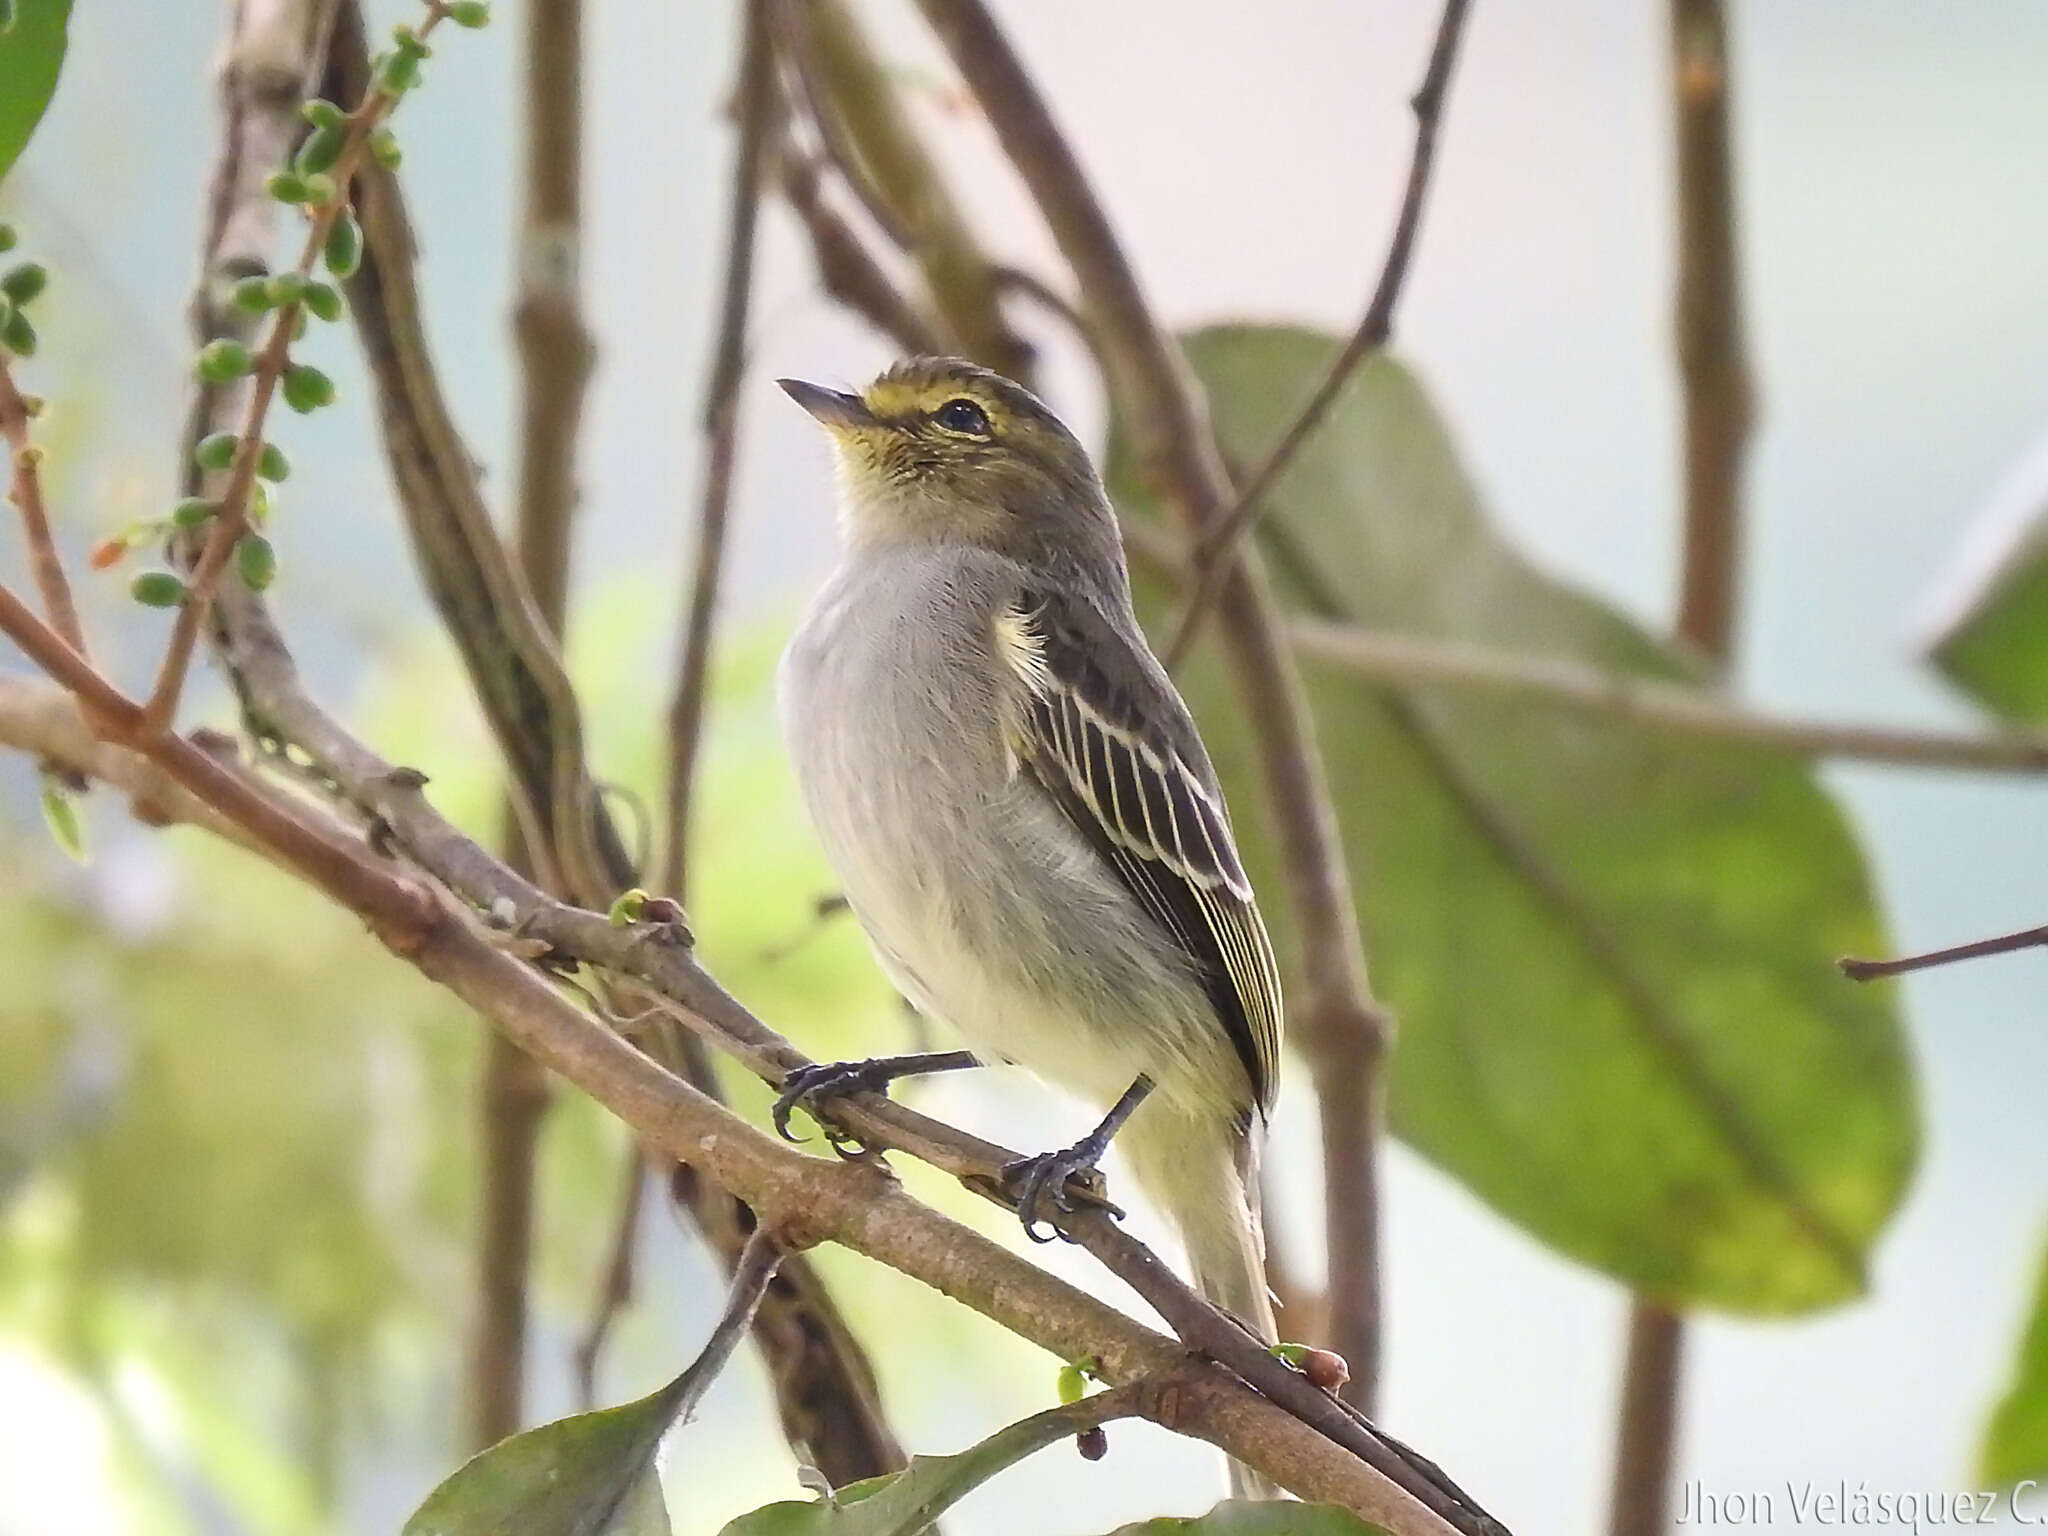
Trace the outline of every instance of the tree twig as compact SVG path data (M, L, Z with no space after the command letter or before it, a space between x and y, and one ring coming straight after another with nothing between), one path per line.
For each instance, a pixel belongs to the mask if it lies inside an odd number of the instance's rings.
M1314 1074L1327 1086L1346 1085L1325 1154L1344 1160L1328 1184L1353 1202L1327 1223L1332 1343L1351 1362L1350 1401L1370 1404L1377 1383L1379 1351L1378 1150L1383 1094L1380 1069L1392 1029L1367 987L1358 922L1321 758L1299 676L1283 643L1273 604L1255 562L1239 549L1232 553L1219 601L1230 660L1260 754L1266 797L1282 852L1308 999L1293 1015ZM1029 76L980 0L921 0L921 9L980 103L1073 270L1112 396L1132 432L1141 471L1160 492L1186 538L1194 538L1236 499L1185 358L1154 318L1099 202Z
M903 245L918 266L935 307L957 349L1008 376L1029 383L1034 353L1003 315L995 269L980 248L931 157L906 120L896 88L849 10L838 0L777 0L774 18L781 50L801 78L826 152L838 157L849 183L869 198L882 227Z
M861 317L907 355L934 355L944 350L932 322L909 297L900 291L853 229L821 196L819 164L785 143L779 158L778 181L783 198L805 227L821 285L831 298Z
M1722 0L1671 0L1670 13L1676 148L1677 270L1675 324L1684 413L1684 508L1678 636L1726 677L1737 636L1742 542L1741 471L1751 412L1749 376L1744 362L1727 95L1727 52ZM1667 1528L1675 1464L1685 1322L1677 1312L1640 1295L1632 1301L1610 1507L1609 1536L1661 1536Z
M1838 961L1839 968L1851 980L1865 981L1939 967L1966 960L2004 954L2034 947L2048 947L2048 927L2038 927L1931 951L1888 959L1867 959L1844 957Z
M0 354L0 443L4 443L11 465L9 497L20 513L30 564L46 615L57 632L78 654L87 655L87 646L63 564L56 550L42 490L40 472L41 453L30 438L31 406L16 384L5 356Z
M744 374L756 231L765 166L778 109L767 7L771 0L750 0L745 4L740 64L734 97L739 136L732 176L727 248L713 361L707 384L703 422L706 468L695 539L690 597L685 611L678 670L668 717L668 768L663 853L656 889L686 904L690 816L708 687L736 450L740 387Z
M1440 121L1468 7L1467 0L1445 0L1424 78L1411 100L1416 135L1396 225L1373 292L1361 320L1300 411L1230 505L1200 536L1197 546L1194 589L1164 651L1163 660L1172 668L1187 654L1216 595L1232 549L1261 511L1264 499L1306 440L1313 434L1360 363L1383 348L1391 337L1394 314L1419 232L1433 165Z
M1293 616L1288 621L1288 635L1298 655L1376 681L1405 686L1443 686L1527 697L1532 703L1651 730L1758 747L1796 756L1987 772L2037 774L2048 770L2048 736L2038 732L1957 733L1777 716L1742 707L1715 691L1626 673L1605 671L1561 658L1522 655L1490 647L1374 629L1316 617Z
M586 1412L596 1405L596 1376L603 1350L618 1316L632 1298L641 1213L644 1207L645 1162L638 1139L627 1142L623 1156L620 1203L608 1256L588 1320L572 1355L579 1403Z
M749 1331L758 1308L783 1259L783 1251L769 1230L760 1227L749 1237L730 1278L727 1298L719 1319L699 1354L678 1379L674 1422L684 1421L691 1415L706 1389L719 1376L741 1338Z

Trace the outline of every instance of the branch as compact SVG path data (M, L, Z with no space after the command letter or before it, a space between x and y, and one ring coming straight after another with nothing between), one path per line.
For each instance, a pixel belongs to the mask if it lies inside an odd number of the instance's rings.
M1445 0L1431 54L1421 85L1410 100L1417 128L1398 219L1375 288L1361 321L1303 407L1230 506L1201 537L1197 552L1195 589L1162 656L1169 667L1177 665L1190 648L1215 597L1230 552L1261 512L1264 498L1323 419L1360 363L1384 347L1392 335L1393 318L1419 231L1434 159L1439 125L1467 9L1467 0Z
M1345 1162L1328 1184L1354 1203L1328 1211L1332 1343L1352 1364L1351 1400L1369 1404L1377 1383L1379 1295L1377 1157L1383 1093L1380 1069L1391 1029L1367 987L1357 917L1321 758L1299 675L1284 647L1274 606L1256 566L1241 549L1232 553L1220 599L1230 662L1260 750L1267 800L1280 843L1308 995L1298 1029L1319 1085L1335 1097L1343 1113L1330 1116L1338 1145L1325 1147ZM1158 325L1097 199L1029 77L979 0L921 0L921 10L979 100L1009 157L1036 200L1077 280L1113 399L1132 432L1140 466L1189 538L1209 527L1236 498L1207 421L1206 405L1179 349Z
M2029 929L1937 950L1885 960L1843 957L1838 966L1848 978L1859 982L1934 968L1966 960L2008 953L2034 947L2048 947L2048 927Z
M930 320L893 282L848 223L819 194L820 165L785 145L780 156L779 181L783 198L805 227L822 288L831 298L860 316L907 355L936 355L944 349Z
M2023 731L1965 734L1781 717L1747 709L1711 691L1541 656L1526 656L1480 645L1372 629L1313 617L1292 617L1287 631L1295 652L1372 680L1395 685L1436 685L1521 696L1591 718L1606 718L1648 730L1754 746L1802 757L1844 759L1920 767L2034 774L2048 771L2048 735Z
M690 1087L569 1003L545 976L476 925L466 909L432 897L419 883L357 840L345 847L352 873L341 878L297 868L334 900L353 890L362 913L396 953L450 989L537 1058L602 1101L660 1151L742 1196L764 1224L793 1245L835 1240L938 1289L1065 1360L1094 1355L1106 1380L1118 1384L1183 1365L1197 1372L1170 1427L1209 1441L1306 1497L1341 1503L1402 1536L1439 1536L1450 1527L1290 1412L1216 1367L1191 1363L1181 1347L912 1199L879 1162L836 1162L809 1157L768 1137ZM151 737L150 756L195 797L268 846L270 798L252 804L248 783L238 777L188 773L197 748L175 736ZM140 721L141 709L64 659L68 653L40 621L0 588L0 628L92 697L95 711ZM1150 1269L1133 1270L1150 1294L1178 1287L1163 1265L1097 1213L1110 1245L1144 1254ZM1260 1359L1341 1419L1341 1409L1237 1331ZM60 757L62 739L54 733L34 745L76 772L90 771L92 756ZM20 737L8 693L0 693L0 739ZM598 927L647 949L646 936L610 928L601 914L584 913ZM399 774L391 787L421 805L415 777ZM521 878L470 843L466 845L510 884ZM855 1125L878 1116L850 1106ZM1096 1246L1091 1218L1076 1220ZM395 909L407 920L395 929L386 919ZM467 842L449 830L449 851ZM921 1119L891 1106L890 1118ZM1188 1306L1204 1306L1182 1288Z
M707 463L693 559L694 570L668 724L669 744L664 857L655 888L686 904L691 803L703 722L737 443L738 398L744 370L756 232L765 164L778 112L767 10L770 0L747 0L735 101L740 137L733 167L727 249L717 336L703 424Z
M914 258L951 342L961 352L1021 382L1030 380L1034 354L1003 316L996 270L980 248L930 156L905 119L896 86L841 0L776 0L777 39L799 80L827 153L838 159L850 185L867 199L879 222Z
M47 617L61 638L78 654L87 655L87 646L62 562L56 550L42 491L40 473L41 452L30 440L30 422L38 407L19 391L4 353L0 354L0 442L4 442L11 464L10 498L20 512L31 566Z
M1737 636L1742 542L1741 471L1751 413L1749 378L1744 361L1728 115L1726 37L1721 0L1670 0L1677 161L1677 224L1676 341L1683 392L1685 489L1681 584L1676 633L1725 676ZM1667 1527L1675 1465L1684 1323L1679 1314L1638 1296L1632 1305L1610 1510L1609 1536L1660 1536Z

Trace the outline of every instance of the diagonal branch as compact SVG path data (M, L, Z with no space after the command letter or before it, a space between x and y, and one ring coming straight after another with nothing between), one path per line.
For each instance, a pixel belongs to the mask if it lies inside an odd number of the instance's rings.
M669 751L663 858L655 887L686 904L690 815L702 731L736 453L739 393L744 373L756 232L765 168L778 112L767 10L770 0L749 0L745 7L740 68L734 101L740 136L733 170L727 248L716 341L703 422L707 460L677 677L668 719Z
M1197 549L1195 588L1162 655L1170 668L1187 654L1218 591L1231 551L1262 510L1264 498L1323 419L1358 366L1385 346L1392 334L1393 318L1421 225L1443 109L1469 0L1445 0L1424 79L1411 100L1416 127L1410 166L1395 228L1374 290L1360 322L1298 414L1228 508L1201 536Z
M71 648L84 656L88 651L66 573L54 543L41 486L40 451L30 440L30 423L37 406L19 391L4 354L0 354L0 443L4 443L11 467L9 496L20 513L32 571L50 624Z
M1219 600L1229 656L1261 756L1267 802L1282 850L1309 1000L1296 1016L1325 1112L1328 1184L1338 1197L1326 1205L1333 1345L1351 1361L1350 1399L1369 1404L1376 1388L1379 1356L1378 1147L1383 1108L1381 1070L1391 1028L1367 987L1359 927L1321 757L1299 675L1283 642L1274 606L1256 564L1238 550L1231 555ZM1006 152L1039 205L1077 281L1113 399L1133 435L1140 467L1190 539L1211 525L1236 498L1207 420L1206 404L1179 349L1157 323L1098 200L1028 75L980 0L920 0L923 13L979 100Z
M1848 978L1859 982L1935 968L1967 960L2010 953L2033 947L2048 947L2048 927L2038 927L1923 953L1883 960L1844 957L1837 964Z

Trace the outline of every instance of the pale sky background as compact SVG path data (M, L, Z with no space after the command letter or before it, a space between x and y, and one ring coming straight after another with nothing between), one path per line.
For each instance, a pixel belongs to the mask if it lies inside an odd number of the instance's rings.
M1972 718L1911 657L1907 623L1988 490L2048 424L2048 10L2029 0L1809 0L1731 6L1743 274L1761 417L1752 459L1740 692L1781 710L1949 726ZM1478 1L1449 106L1437 183L1399 323L1400 350L1432 387L1497 518L1536 558L1660 627L1669 620L1676 544L1676 399L1670 344L1670 157L1663 8L1614 0ZM1376 270L1409 152L1407 111L1436 7L1398 0L1280 0L1256 6L1164 0L996 5L1093 175L1160 310L1176 324L1256 316L1349 328ZM1682 1470L1714 1490L1776 1490L1815 1479L1906 1490L1964 1488L1981 1423L2007 1372L2048 1218L2048 952L1914 979L1904 990L1929 1130L1913 1194L1879 1248L1870 1299L1801 1323L1700 1322L1686 1373ZM733 49L728 5L592 3L589 307L602 358L591 399L581 580L681 561L730 145L717 112ZM1597 1529L1603 1517L1625 1299L1616 1287L1545 1254L1414 1157L1390 1155L1387 1425L1431 1454L1524 1535ZM13 193L56 261L96 264L97 308L71 308L76 361L120 402L88 491L150 507L165 494L185 347L182 311L212 117L204 85L216 8L101 0L79 9L70 74ZM507 325L518 4L489 33L449 41L403 121L433 331L470 442L503 484L513 387ZM769 382L779 374L854 381L887 361L877 341L821 300L781 213L767 219L736 517L733 616L783 613L828 566L824 447ZM1920 948L2043 921L2048 834L2039 785L1864 768L1830 773L1867 843L1901 947ZM353 406L295 428L306 509L287 561L331 577L292 592L291 621L326 687L344 690L351 646L420 621L365 417ZM1125 1427L1100 1470L1056 1450L949 1519L953 1533L1084 1534L1157 1510L1161 1487L1192 1511L1215 1476L1208 1452ZM750 1361L669 1453L677 1529L692 1536L793 1487ZM1006 258L1050 271L1050 244L979 122L935 115L954 182ZM963 1387L911 1393L896 1418L916 1449L952 1451L1001 1417ZM952 1084L925 1102L1019 1143L1049 1138L1074 1112ZM398 1445L366 1452L348 1528L393 1529L422 1484ZM915 71L939 67L907 4L873 5L889 52ZM703 1262L664 1234L649 1287L702 1302ZM1291 1093L1282 1163L1311 1178L1306 1095ZM1089 422L1100 404L1071 365L1052 371L1055 404ZM1025 1495L1038 1477L1060 1479L1059 1517Z

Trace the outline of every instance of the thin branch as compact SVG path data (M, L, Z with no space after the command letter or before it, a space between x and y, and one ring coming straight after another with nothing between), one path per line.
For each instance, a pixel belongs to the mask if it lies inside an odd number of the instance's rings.
M734 106L740 130L732 177L727 249L714 358L707 386L703 426L707 463L693 555L693 575L668 723L668 769L663 859L655 888L687 904L690 817L710 669L737 442L739 394L744 372L757 224L766 161L778 111L767 9L770 0L747 0Z
M1255 562L1241 549L1231 554L1220 602L1230 661L1260 755L1267 801L1279 839L1307 994L1297 1031L1315 1071L1328 1082L1349 1073L1366 1085L1361 1095L1349 1095L1339 1138L1347 1168L1329 1183L1360 1203L1330 1223L1332 1341L1351 1363L1350 1401L1370 1404L1378 1377L1379 1233L1368 1221L1377 1206L1379 1128L1383 1116L1381 1071L1391 1027L1367 986L1359 926L1325 774L1300 677L1282 641L1277 613ZM1033 83L980 0L920 0L923 13L973 90L1074 272L1112 396L1132 433L1142 474L1159 491L1186 538L1211 525L1236 498L1208 422L1205 403L1183 355L1159 325L1087 179Z
M915 259L930 295L956 349L1006 375L1029 383L1034 353L1004 317L995 268L982 251L932 159L906 119L898 90L847 7L838 0L777 0L774 17L780 50L796 70L827 153L838 158L849 183L869 199L881 225Z
M5 356L0 354L0 442L4 442L11 464L9 498L20 511L30 564L46 614L58 634L80 655L89 653L64 567L55 547L42 490L40 472L41 450L32 443L30 430L33 408L16 384Z
M944 350L934 324L908 296L901 292L848 222L823 199L819 188L820 166L786 144L779 158L779 185L784 200L802 223L808 236L821 285L829 296L865 320L907 355L934 355Z
M1398 685L1436 685L1525 697L1535 704L1654 731L1753 746L1800 756L1985 772L2037 774L2048 770L2048 736L2038 732L1954 733L1776 716L1745 708L1715 691L1587 666L1570 660L1517 654L1485 646L1379 630L1312 617L1289 619L1288 635L1297 654L1375 681Z
M1177 1282L1164 1265L1099 1212L1083 1212L1070 1225L1091 1250L1105 1251L1149 1299L1200 1314L1220 1335L1195 1347L1220 1358L1245 1357L1259 1392L1250 1392L1223 1370L1191 1363L1181 1347L910 1198L879 1164L822 1161L783 1146L701 1095L565 1000L544 976L449 904L419 906L425 890L358 840L346 846L352 875L301 869L322 891L347 906L351 890L392 950L450 989L548 1065L609 1106L657 1148L742 1196L769 1228L791 1244L838 1241L949 1294L1065 1360L1093 1355L1112 1384L1183 1366L1199 1373L1169 1427L1208 1440L1304 1496L1340 1502L1401 1536L1441 1536L1450 1526L1352 1457L1350 1447L1362 1437L1340 1408ZM0 589L0 630L92 697L94 710L140 723L140 707L122 698L4 589ZM266 843L270 822L242 793L242 780L183 773L198 749L174 736L156 735L145 741L151 756L202 799ZM519 876L447 828L448 850L461 843L516 887ZM393 792L419 801L416 777L386 773ZM617 937L645 939L610 927L601 914L581 914ZM1461 1516L1454 1527L1465 1532L1498 1527ZM855 1127L876 1116L847 1106ZM395 910L406 920L396 928L384 920ZM903 1110L889 1117L920 1121Z
M528 7L524 32L524 204L515 242L513 327L521 370L514 545L518 568L556 650L564 645L577 497L575 474L582 406L596 351L581 313L582 0L544 0ZM545 1079L531 1059L495 1034L487 1041L479 1104L482 1119L481 1220L478 1242L478 1313L469 1365L471 1443L487 1447L514 1433L521 1424L538 1147L551 1096ZM559 884L560 849L530 846L524 833L521 792L514 788L504 816L506 842L515 866L546 872L543 883Z
M1261 512L1265 497L1323 419L1360 363L1385 347L1392 334L1394 314L1418 236L1434 161L1440 122L1469 0L1445 0L1424 78L1411 100L1416 133L1400 210L1377 283L1360 322L1302 408L1226 512L1202 533L1197 549L1195 589L1162 656L1171 668L1186 656L1218 591L1229 553Z
M1918 954L1888 959L1864 959L1845 957L1838 961L1839 967L1848 978L1860 982L1933 968L1972 959L2009 953L2033 947L2048 947L2048 927L2039 927Z
M1721 0L1670 0L1676 154L1677 271L1675 325L1683 397L1685 478L1680 602L1675 632L1725 678L1737 636L1743 519L1740 475L1751 418L1750 383L1744 357L1728 110L1726 31ZM1669 1526L1677 1444L1685 1320L1657 1302L1638 1295L1631 1308L1610 1509L1609 1536L1660 1536Z
M249 509L265 445L263 433L271 404L290 359L290 349L305 306L296 298L272 310L269 334L256 356L235 450L207 537L191 570L188 595L180 606L156 680L144 709L151 724L164 727L173 722L202 625L207 621L214 596L238 540L249 527ZM309 229L294 270L303 280L312 278L335 223L348 208L352 184L366 153L368 141L399 99L379 84L372 84L346 119L342 147L327 174L335 190L322 201L308 205ZM447 12L431 3L416 33L424 45Z

